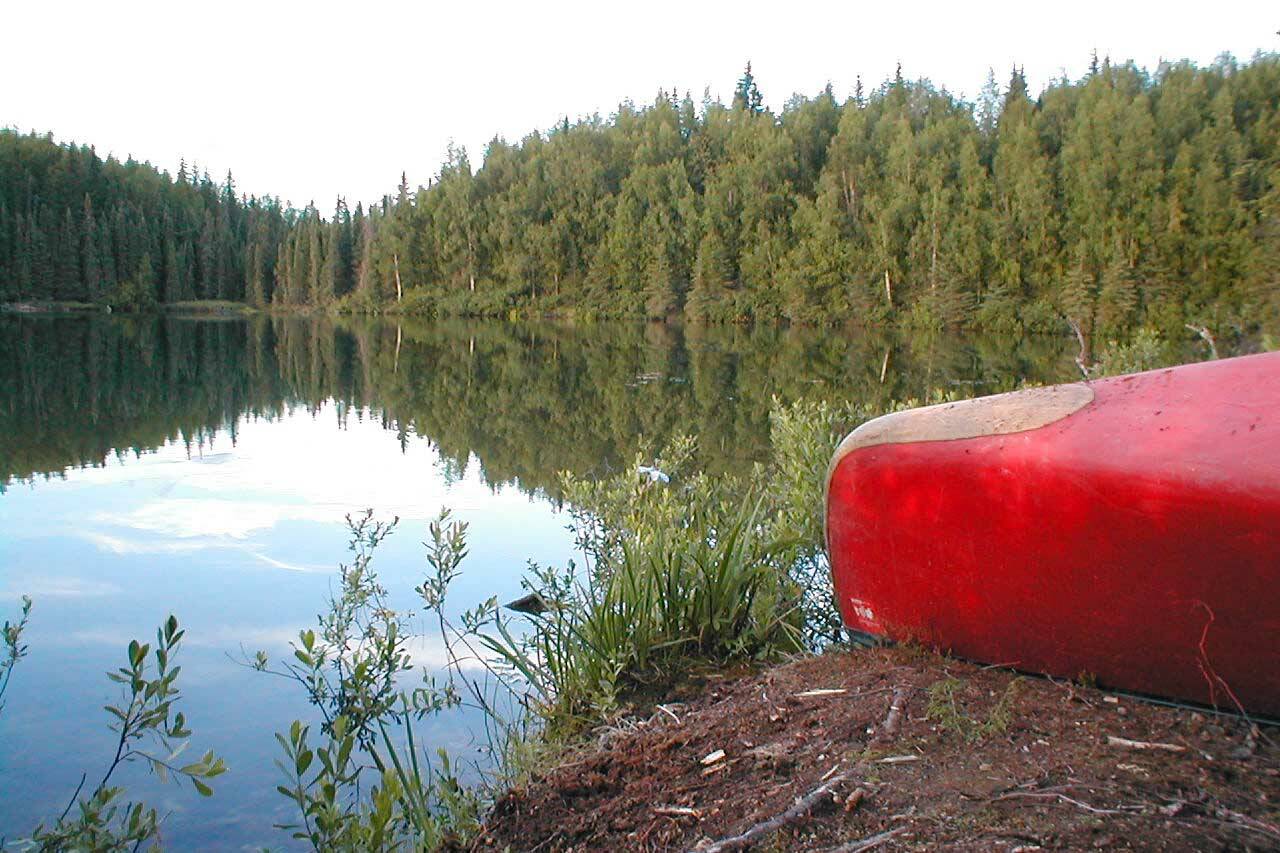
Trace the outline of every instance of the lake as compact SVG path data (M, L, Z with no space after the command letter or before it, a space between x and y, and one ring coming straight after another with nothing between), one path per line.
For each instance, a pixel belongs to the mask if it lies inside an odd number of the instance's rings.
M178 661L193 750L214 749L230 766L211 800L149 776L140 764L121 769L116 782L168 813L161 838L175 849L287 848L287 836L271 824L293 820L292 806L277 793L275 732L312 716L299 686L244 667L244 655L263 648L278 659L324 606L347 550L346 516L371 507L379 518L401 520L373 563L399 607L412 608L425 571L426 524L445 506L470 525L470 552L450 605L460 611L488 597L516 598L526 561L563 565L575 556L556 474L598 476L621 470L681 432L698 436L702 466L716 472L736 470L767 455L770 401L806 398L887 400L923 397L937 388L971 396L1078 377L1067 338L964 338L945 334L906 339L859 330L475 323L254 316L247 319L0 316L0 620L16 617L23 593L34 598L26 657L15 669L0 720L0 835L14 838L57 816L86 771L92 786L115 751L104 706L120 695L103 673L124 664L130 638L154 641L155 627L172 612L188 632ZM426 721L420 733L429 750L442 745L466 761L484 762L484 739L473 713L460 709ZM414 660L430 670L444 665L443 643L420 610Z

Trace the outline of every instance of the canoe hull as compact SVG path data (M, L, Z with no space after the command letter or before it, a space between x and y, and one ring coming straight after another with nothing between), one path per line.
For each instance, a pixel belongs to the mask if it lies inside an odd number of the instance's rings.
M943 648L963 657L1071 678L1090 677L1109 687L1280 716L1280 352L914 410L864 424L838 450L828 479L827 536L836 593L845 624L852 630Z

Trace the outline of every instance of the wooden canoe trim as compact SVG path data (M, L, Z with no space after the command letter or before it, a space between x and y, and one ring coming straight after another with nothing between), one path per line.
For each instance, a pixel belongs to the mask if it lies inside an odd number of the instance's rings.
M866 422L850 433L837 448L828 471L828 481L842 460L850 453L861 448L887 444L945 441L1012 434L1045 427L1076 413L1094 400L1094 390L1086 383L1035 388L891 413Z

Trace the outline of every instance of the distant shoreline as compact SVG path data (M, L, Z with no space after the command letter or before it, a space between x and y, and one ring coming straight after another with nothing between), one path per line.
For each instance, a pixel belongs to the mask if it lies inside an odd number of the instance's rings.
M212 315L253 314L262 311L242 302L223 300L195 300L170 303L161 303L150 309L119 312L129 314L178 313ZM0 303L0 313L35 314L68 314L117 313L111 306L75 301L24 300L15 302Z

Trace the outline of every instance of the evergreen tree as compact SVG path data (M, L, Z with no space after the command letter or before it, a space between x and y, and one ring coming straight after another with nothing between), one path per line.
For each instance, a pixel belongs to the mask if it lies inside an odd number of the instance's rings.
M732 104L734 109L742 110L758 114L763 112L763 97L755 81L750 61L748 61L745 69L737 84Z
M81 235L80 257L81 273L84 289L84 297L87 301L97 303L103 301L104 292L97 237L97 224L93 211L91 199L87 194L84 201Z
M813 97L794 96L777 116L767 111L749 63L728 105L664 90L646 107L625 103L609 118L566 119L515 142L493 139L478 166L452 146L436 178L412 192L404 172L395 192L353 214L339 198L330 217L238 195L232 175L216 185L202 169L180 162L175 179L137 162L99 158L92 148L56 144L51 137L0 131L0 299L79 299L136 304L196 298L243 298L256 305L331 306L373 311L399 300L403 310L492 315L577 309L592 314L729 321L786 317L803 322L856 320L1061 331L1065 322L1086 334L1122 335L1143 323L1178 331L1186 322L1251 330L1274 319L1275 163L1280 161L1280 58L1267 54L1241 64L1227 57L1204 69L1187 62L1163 64L1152 73L1103 57L1081 81L1055 80L1034 99L1016 66L1002 89L990 76L975 105L901 73L838 104L829 86ZM306 370L325 369L330 357L317 349Z

